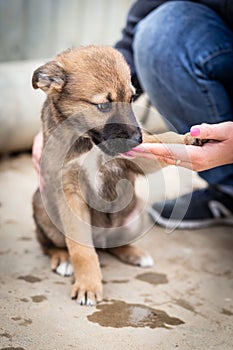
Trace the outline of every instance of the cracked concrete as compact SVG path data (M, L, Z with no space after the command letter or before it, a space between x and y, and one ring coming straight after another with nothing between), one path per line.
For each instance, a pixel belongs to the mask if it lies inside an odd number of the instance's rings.
M169 233L159 226L154 226L148 221L149 232L136 243L150 252L156 262L152 268L142 268L126 265L104 252L100 252L100 257L104 281L104 301L95 308L78 306L69 296L72 278L58 276L50 271L48 258L44 256L34 236L34 225L31 214L31 196L37 186L37 178L28 154L18 156L2 160L0 166L0 232L1 236L0 257L0 294L1 300L0 349L47 350L63 349L98 350L106 349L123 350L155 349L168 350L178 349L185 350L203 349L208 350L231 350L233 346L233 231L231 227L217 227L195 231L176 231ZM163 174L167 195L171 197L190 190L190 173L183 169L177 178L177 168L167 168ZM162 189L154 186L147 201L160 199ZM202 185L195 175L192 183L196 187ZM160 173L151 177L155 184ZM143 186L139 186L139 192L144 193Z

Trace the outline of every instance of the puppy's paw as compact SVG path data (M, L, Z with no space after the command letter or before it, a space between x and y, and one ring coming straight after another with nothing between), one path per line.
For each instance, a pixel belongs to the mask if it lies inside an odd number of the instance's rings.
M70 258L67 250L58 248L51 248L47 250L47 254L50 255L50 264L52 271L60 275L65 276L71 276L73 273L73 267L71 263L70 262Z
M141 267L150 267L154 265L154 263L153 258L148 254L146 254L142 256L138 259L137 265Z
M98 278L93 279L89 276L82 276L82 277L75 281L75 282L72 287L71 298L72 299L76 299L78 304L80 305L93 306L95 305L102 300L103 287L102 286L101 280L98 280Z
M192 134L188 133L184 135L184 144L189 145L202 146L204 143L209 142L207 141L209 140L196 138L194 137L190 135Z
M186 133L184 136L184 140L183 140L185 145L195 145L196 140L193 136L192 137L190 133Z
M137 252L134 252L134 254L129 255L124 261L130 264L135 265L141 267L150 267L154 265L154 262L152 258L147 252L139 250L141 251Z
M123 246L114 248L110 248L108 251L117 257L121 260L129 264L130 264L142 267L149 267L153 266L154 262L151 256L145 251L135 246L131 245L127 245Z
M71 263L67 261L63 261L65 262L61 262L57 267L55 271L58 274L64 276L69 276L73 275L74 272L73 267Z

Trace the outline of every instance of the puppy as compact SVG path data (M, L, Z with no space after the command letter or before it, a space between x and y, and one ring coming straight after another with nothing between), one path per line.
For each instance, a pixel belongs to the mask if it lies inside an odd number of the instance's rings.
M32 84L35 89L39 88L46 92L47 96L42 111L42 126L44 143L41 166L46 185L42 193L37 190L33 198L33 213L36 226L36 234L46 254L51 257L51 269L62 275L70 275L74 272L74 282L70 296L82 305L93 305L102 300L102 278L100 266L95 247L106 249L124 262L141 266L151 266L153 262L150 254L128 243L137 238L141 231L140 204L134 190L134 183L137 175L145 173L143 163L147 161L146 172L155 170L150 168L152 161L137 159L131 159L124 153L143 142L162 142L193 143L190 137L169 133L160 137L143 134L130 105L136 92L131 83L130 70L123 57L119 52L110 47L89 46L67 50L58 55L55 59L40 67L33 73Z

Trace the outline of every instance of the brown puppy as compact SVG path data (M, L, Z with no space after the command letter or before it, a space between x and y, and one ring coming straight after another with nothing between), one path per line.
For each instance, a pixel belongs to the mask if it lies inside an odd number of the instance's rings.
M46 185L41 195L38 190L33 197L33 207L37 236L44 250L51 258L51 268L62 275L70 275L74 271L75 282L72 288L72 298L76 298L80 304L93 305L102 299L102 278L97 254L94 247L105 248L125 262L142 266L152 266L153 259L144 251L127 243L138 237L142 228L140 218L140 205L134 190L135 175L145 173L142 159L131 160L122 154L143 141L150 142L165 142L190 143L190 139L171 133L157 137L143 134L131 108L131 102L135 91L131 84L130 71L122 55L111 47L102 47L90 46L65 51L34 72L32 83L34 88L40 88L46 92L47 97L42 110L42 123L44 142L41 168ZM146 172L151 171L147 163ZM138 217L136 221L131 218Z

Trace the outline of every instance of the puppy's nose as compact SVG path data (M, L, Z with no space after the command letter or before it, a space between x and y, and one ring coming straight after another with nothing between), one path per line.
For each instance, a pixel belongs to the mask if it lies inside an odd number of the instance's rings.
M132 147L131 148L135 147L142 143L142 134L140 128L137 127L135 132L132 135L128 141L130 144L131 145L132 143Z

